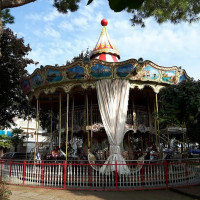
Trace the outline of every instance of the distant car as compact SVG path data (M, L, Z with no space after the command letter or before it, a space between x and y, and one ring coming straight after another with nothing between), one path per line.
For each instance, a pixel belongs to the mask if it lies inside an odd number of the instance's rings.
M3 160L26 160L26 153L12 152L8 153L6 153L0 158ZM30 155L31 154L27 153L27 161L29 159Z
M192 155L200 155L200 149L190 149L192 150L188 150L188 153Z

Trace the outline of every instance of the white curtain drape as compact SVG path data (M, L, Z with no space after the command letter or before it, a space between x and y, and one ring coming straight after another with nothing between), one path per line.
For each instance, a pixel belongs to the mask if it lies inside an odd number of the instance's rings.
M114 164L116 162L123 165L118 165L117 168L118 173L123 174L129 174L130 172L123 157L122 157L120 149L120 145L123 140L125 123L127 115L129 92L130 85L128 80L122 80L116 79L118 80L102 80L98 81L96 86L97 90L97 94L99 107L104 127L106 131L108 138L110 146L110 155L105 163L106 164L111 164L113 165L103 165L100 171L103 173L108 173L116 170Z

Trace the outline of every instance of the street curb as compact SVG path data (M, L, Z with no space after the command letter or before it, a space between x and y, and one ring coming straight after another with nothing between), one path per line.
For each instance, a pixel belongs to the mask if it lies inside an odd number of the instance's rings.
M196 199L196 200L200 200L200 196L198 195L193 194L186 192L180 190L176 188L170 188L168 189L174 192L182 194Z

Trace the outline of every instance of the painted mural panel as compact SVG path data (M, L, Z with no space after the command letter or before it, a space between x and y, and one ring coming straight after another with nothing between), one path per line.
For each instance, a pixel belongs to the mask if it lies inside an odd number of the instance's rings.
M43 82L41 75L40 76L37 72L37 74L33 76L32 81L33 85L36 87L40 86Z
M183 74L182 74L179 79L179 83L183 81L186 81L187 79L185 75Z
M47 71L46 76L46 80L51 83L57 82L62 80L63 79L62 72L63 71L51 70L51 69Z
M110 77L111 75L111 68L107 66L104 66L100 64L95 64L97 65L92 66L91 71L91 75L96 78L101 78Z
M84 69L81 67L77 65L73 67L66 70L66 74L67 78L72 79L83 79L84 75Z
M143 68L143 78L146 79L151 80L149 79L156 80L158 77L159 79L159 70L156 69L151 66L147 66Z
M176 72L173 70L169 71L166 71L162 73L162 80L165 82L170 82L171 83L175 81L176 76Z
M129 65L122 66L117 68L117 76L121 77L125 77L129 75L130 74L134 74L136 71L136 67L131 64L127 64Z
M31 89L31 88L29 80L23 80L21 85L24 92L26 93L30 91Z

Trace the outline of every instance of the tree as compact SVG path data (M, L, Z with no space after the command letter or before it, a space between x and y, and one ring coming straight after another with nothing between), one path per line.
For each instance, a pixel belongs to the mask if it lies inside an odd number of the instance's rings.
M176 24L182 22L186 22L191 23L199 20L200 6L200 1L188 0L158 0L151 1L145 0L141 7L137 9L130 9L127 11L133 14L133 15L131 19L132 25L140 25L144 28L145 24L144 20L148 18L153 17L157 23L170 22Z
M182 126L186 126L187 130L187 135L193 143L194 142L198 142L200 145L200 125L199 127L200 119L200 81L196 81L191 80L184 82L183 82L177 85L173 85L166 88L161 91L160 96L160 103L159 101L161 111L159 114L162 123L166 125Z
M30 45L24 45L24 41L23 38L17 38L10 29L5 29L1 38L1 42L2 48L1 46L2 55L0 59L0 125L2 128L9 127L12 123L14 125L13 118L17 116L19 117L23 117L27 116L28 108L28 102L25 95L24 95L20 86L20 81L22 76L27 74L26 68L27 64L34 63L33 60L29 59L26 57L31 50Z
M87 48L87 50L85 52L83 51L77 56L76 56L70 61L67 60L66 63L66 65L68 65L76 61L80 60L84 60L85 62L89 61L90 55L90 53L93 51L89 50L89 48Z
M10 10L8 9L4 9L6 10L2 10L0 14L0 18L1 16L3 26L5 27L6 24L13 24L14 22L14 17L10 14Z
M7 150L5 149L10 148L10 140L8 136L4 135L0 135L0 156L2 156L4 150Z
M21 135L23 132L23 130L19 128L16 128L12 129L12 131L13 136L11 138L11 144L14 146L15 150L13 151L17 152L17 149L18 145L23 144L23 139Z

